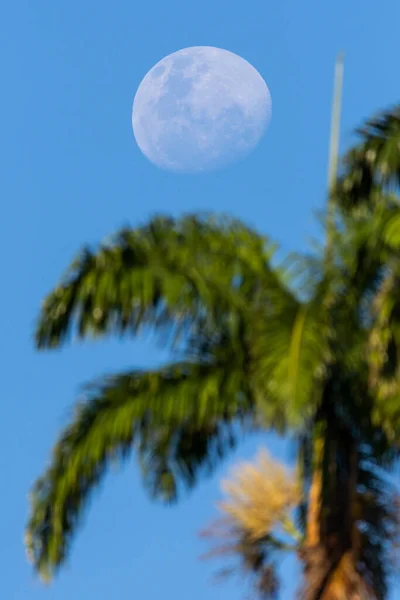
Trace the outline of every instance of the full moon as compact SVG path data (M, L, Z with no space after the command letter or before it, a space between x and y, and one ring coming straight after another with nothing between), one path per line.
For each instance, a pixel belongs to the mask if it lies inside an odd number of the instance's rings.
M166 170L184 173L212 171L227 166L244 158L256 147L263 136L271 118L271 97L267 85L256 69L247 61L234 53L214 47L201 46L183 49L169 55L157 63L146 75L140 84L134 99L132 117L134 136L141 151L154 165Z

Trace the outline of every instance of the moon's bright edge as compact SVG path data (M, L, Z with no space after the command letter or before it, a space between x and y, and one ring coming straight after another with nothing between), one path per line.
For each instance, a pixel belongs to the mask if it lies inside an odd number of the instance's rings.
M162 59L148 72L140 84L134 99L132 117L132 123L136 141L141 151L149 160L160 168L177 172L200 172L218 169L244 158L256 147L263 136L271 118L272 107L270 92L263 78L249 62L232 52L214 47L201 46L183 49Z

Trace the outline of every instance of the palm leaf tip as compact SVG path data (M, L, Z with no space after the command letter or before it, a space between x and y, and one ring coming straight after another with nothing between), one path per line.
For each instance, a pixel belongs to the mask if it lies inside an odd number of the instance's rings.
M384 192L390 189L397 188L400 181L400 162L399 158L400 132L400 110L398 106L383 112L369 120L357 132L361 138L361 143L345 155L337 189L337 198L341 207L354 214L361 208L368 209L375 209L381 204L384 197Z
M89 500L113 461L126 459L134 448L138 453L145 483L152 495L167 501L174 501L184 489L191 488L202 475L211 473L235 442L238 430L243 422L242 415L251 415L253 409L251 400L240 389L240 375L233 365L202 365L192 363L172 364L156 372L137 371L109 378L87 387L87 400L79 405L71 422L65 429L54 449L50 466L34 487L31 499L31 512L27 530L27 548L36 571L50 578L66 560L73 539Z
M272 285L278 283L275 275L269 264L272 253L272 244L237 220L192 215L179 219L154 218L146 225L135 229L119 231L111 242L93 250L84 249L73 262L58 286L47 296L38 319L35 335L37 348L53 348L61 345L75 332L79 337L102 336L110 333L125 334L136 334L144 327L163 328L196 322L205 312L210 316L245 304L241 295L237 293L237 281L252 286L254 282L267 281Z

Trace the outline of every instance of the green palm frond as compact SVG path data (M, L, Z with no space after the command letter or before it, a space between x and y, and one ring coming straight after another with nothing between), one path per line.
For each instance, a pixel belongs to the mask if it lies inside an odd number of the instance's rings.
M157 217L141 228L120 231L110 243L104 244L96 251L83 250L70 267L60 284L44 301L36 332L36 341L39 348L59 346L72 331L81 337L89 335L97 336L112 333L137 333L146 326L172 330L174 334L191 327L206 316L216 322L221 314L234 310L244 310L260 288L279 294L283 289L280 275L268 264L274 249L265 239L241 223L224 217L187 216L179 220Z
M371 164L374 171L375 176L379 177L383 182L387 182L391 180L396 183L400 183L400 154L399 150L400 138L400 105L395 107L380 114L368 120L362 127L358 129L358 133L361 137L365 155L365 159Z
M384 241L391 250L398 251L400 248L400 208L391 210L387 217L385 224L385 228L383 233Z
M182 486L191 487L204 470L211 471L235 440L238 425L247 425L253 412L253 406L243 372L234 368L188 364L175 364L157 372L135 372L111 378L87 388L88 399L78 406L73 420L60 437L54 449L51 463L47 471L34 488L31 501L31 518L28 526L27 547L36 569L45 577L51 577L66 557L71 541L92 491L98 486L111 461L125 459L136 446L151 492L168 500L175 500Z
M321 386L329 356L329 346L332 333L329 322L329 314L324 302L325 294L320 294L305 304L289 298L272 309L269 315L258 323L255 331L253 348L254 356L254 376L260 392L260 405L265 415L270 419L270 413L279 408L290 426L297 426L304 422L315 410L321 397Z
M374 320L369 333L369 351L368 360L370 368L370 384L376 395L375 414L376 419L381 422L392 439L397 439L400 431L400 289L400 273L398 264L393 262L393 268L388 270L374 301Z
M381 189L376 187L372 165L366 159L363 146L350 149L342 161L341 170L335 190L335 198L340 208L347 213L355 215L361 214L371 207L374 207L380 204L382 196Z
M343 207L349 210L357 209L363 206L371 208L378 206L383 200L382 190L397 189L400 183L400 107L396 106L392 109L384 112L369 120L357 132L361 138L360 143L346 154L342 166L342 172L339 179L337 192L339 200Z
M371 304L383 277L388 253L384 237L384 233L388 220L389 211L381 211L372 218L352 219L346 219L344 230L335 241L336 254L335 309L335 316L336 328L344 326L350 334L349 327L352 323L352 333L357 334L359 330L369 326L371 319ZM341 332L347 338L346 330ZM350 349L350 343L345 344Z

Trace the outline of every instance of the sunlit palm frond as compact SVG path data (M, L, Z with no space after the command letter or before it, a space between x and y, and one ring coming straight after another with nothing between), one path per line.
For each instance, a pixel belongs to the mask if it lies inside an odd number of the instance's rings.
M400 272L397 264L393 263L393 268L389 268L374 301L374 320L369 333L369 347L368 360L370 367L370 384L376 395L375 416L378 422L384 425L386 431L393 440L397 440L400 430Z
M242 372L233 365L228 367L188 364L173 365L156 372L134 372L110 378L87 389L88 397L76 410L73 420L60 437L55 447L49 468L36 484L32 494L30 520L28 526L27 547L36 569L45 577L51 577L66 557L73 536L92 492L99 484L112 460L125 459L133 449L137 448L144 468L147 481L153 493L168 500L174 500L182 486L191 487L204 470L212 470L226 450L230 447L237 433L237 426L251 419L253 408L247 385Z
M383 238L385 243L391 251L397 252L400 248L400 209L396 207L388 213L383 234Z
M270 422L270 413L278 407L286 416L286 421L292 426L299 426L313 413L321 398L321 387L329 354L329 345L332 332L329 320L329 312L325 304L325 294L317 294L311 301L302 303L291 299L276 306L255 327L253 350L254 354L254 376L260 391L260 406Z
M348 210L357 212L362 207L372 209L382 204L385 198L383 191L398 189L400 182L400 107L398 106L384 112L369 120L357 132L361 138L360 143L346 154L343 162L341 175L338 182L337 191L339 201L342 207Z
M358 129L358 133L361 137L366 160L372 165L376 177L380 178L385 183L391 181L398 185L400 181L400 106L396 106L391 109L387 110L368 120L362 127Z
M346 213L355 216L361 214L380 203L381 197L381 189L376 187L372 165L366 159L364 152L364 147L357 147L350 149L342 160L341 170L335 190L335 199L339 207Z
M36 332L36 341L39 348L59 346L72 331L81 336L115 333L136 333L145 326L181 330L191 326L206 315L217 321L221 314L231 310L244 309L260 287L278 294L283 289L279 274L269 264L273 249L265 239L241 223L227 218L188 216L179 220L157 217L141 228L121 230L112 240L95 251L85 249L75 260L58 286L44 301Z

